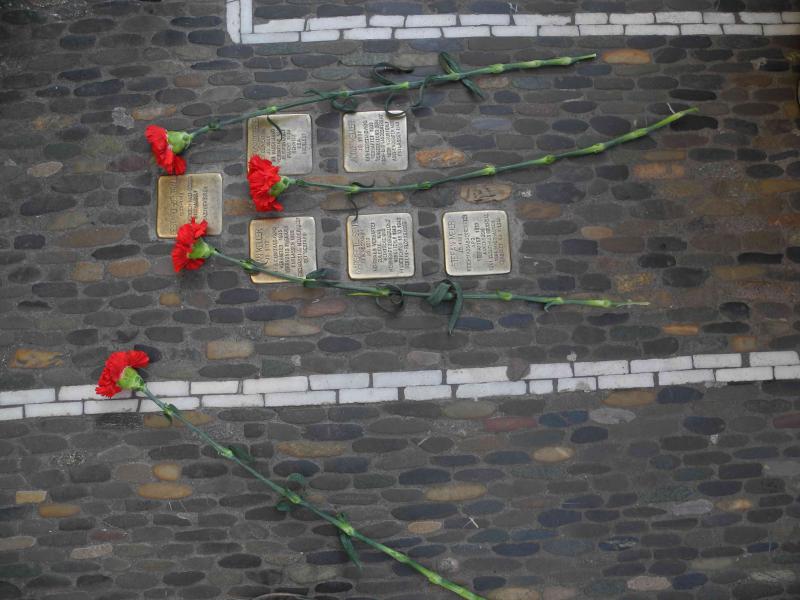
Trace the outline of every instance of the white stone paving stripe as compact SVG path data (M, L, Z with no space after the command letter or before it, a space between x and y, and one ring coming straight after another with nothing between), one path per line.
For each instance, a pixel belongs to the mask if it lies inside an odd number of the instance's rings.
M734 383L779 380L800 380L800 355L794 350L681 356L668 358L531 364L522 380L508 381L506 366L455 369L332 374L239 380L205 381L163 381L149 383L151 390L180 409L300 406L398 401L401 397L409 401L424 400L470 399L605 390L648 388L673 385ZM93 385L59 387L57 401L55 388L0 392L0 420L15 420L25 418L74 416L121 412L158 412L158 407L151 401L125 392L112 399L101 398L95 395Z
M226 4L226 29L234 43L259 44L345 40L463 38L471 37L630 36L762 35L771 36L800 36L800 11L768 12L665 11L621 13L590 12L569 14L462 14L369 15L272 19L254 25L252 0L229 0Z

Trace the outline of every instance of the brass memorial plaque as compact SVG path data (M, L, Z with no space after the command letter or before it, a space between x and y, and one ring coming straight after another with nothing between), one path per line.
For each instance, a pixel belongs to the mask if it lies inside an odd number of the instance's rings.
M443 229L446 273L456 276L501 274L510 272L511 268L509 231L507 213L500 210L486 210L484 211L465 211L445 213L443 217Z
M248 120L247 161L254 155L267 158L275 164L281 167L281 174L288 175L309 174L312 170L313 162L311 118L309 114L282 114L278 115L254 117ZM279 127L280 131L270 123L269 118Z
M252 260L259 262L276 271L290 275L303 276L317 269L316 255L315 222L314 217L284 217L280 218L251 220L249 229L250 256ZM279 283L285 280L262 273L251 274L252 283Z
M368 111L344 114L343 121L344 169L349 172L398 171L407 169L408 163L407 126L406 117L392 118L387 117L384 111Z
M351 215L347 220L348 272L351 279L371 279L391 277L410 277L414 275L413 225L410 213L394 213L390 214L361 214L357 219Z
M218 173L201 173L176 176L159 176L157 187L157 218L156 231L159 238L176 238L179 227L188 222L193 215L199 221L205 219L208 223L208 235L219 235L222 231L222 176Z

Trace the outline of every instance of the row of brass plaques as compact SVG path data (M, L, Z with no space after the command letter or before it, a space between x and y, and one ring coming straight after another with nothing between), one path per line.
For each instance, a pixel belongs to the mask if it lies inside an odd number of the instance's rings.
M365 172L406 170L408 165L407 123L405 117L388 118L384 111L368 111L345 114L343 118L343 143L344 169L348 172ZM307 114L282 114L251 118L248 122L247 154L248 162L253 155L265 157L281 167L281 173L287 175L299 175L311 173L313 164L311 116Z
M365 214L347 219L348 275L355 280L413 276L415 271L413 229L412 216L408 213L387 213L383 214ZM508 273L511 268L509 231L507 214L500 210L448 212L444 214L442 224L446 273L453 275L482 275ZM220 174L204 173L160 178L158 184L157 231L159 237L174 238L180 226L194 216L209 222L208 235L219 235L222 231L222 180ZM249 229L251 257L281 272L300 276L317 269L314 217L302 216L252 220ZM263 274L252 276L255 283L276 283L279 279Z
M415 273L413 227L412 216L408 213L390 213L386 214L365 214L347 219L348 276L354 280L412 277ZM500 274L511 272L510 244L507 214L501 210L446 212L443 219L446 273L455 276ZM252 220L250 224L250 258L284 273L300 276L317 269L314 217L282 217L284 218ZM255 283L275 283L281 280L260 273L251 277Z

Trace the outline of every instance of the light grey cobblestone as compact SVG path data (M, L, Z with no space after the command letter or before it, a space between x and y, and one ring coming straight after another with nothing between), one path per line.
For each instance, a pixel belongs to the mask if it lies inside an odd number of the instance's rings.
M452 386L448 385L421 385L419 386L413 386L405 387L403 392L405 400L428 400L452 398Z
M488 367L485 368L448 369L446 373L446 383L451 384L480 383L509 381L508 380L506 367Z
M526 394L527 386L524 381L516 381L514 382L505 382L483 383L463 384L456 387L456 398L478 398L500 396L514 396Z

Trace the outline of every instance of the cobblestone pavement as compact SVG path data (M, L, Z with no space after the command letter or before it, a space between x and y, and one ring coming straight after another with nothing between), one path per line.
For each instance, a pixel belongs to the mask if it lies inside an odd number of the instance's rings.
M153 378L214 378L427 368L481 367L514 363L654 357L709 352L794 349L800 346L797 262L800 258L795 37L714 36L466 39L233 45L226 38L222 2L119 2L64 4L41 2L5 10L0 23L4 57L0 103L3 192L1 248L0 389L16 389L91 382L108 350L134 345L151 353ZM444 335L446 316L414 301L398 317L387 316L367 300L345 299L337 292L251 285L244 275L219 264L176 278L168 262L169 243L154 237L156 172L142 134L150 121L178 129L205 122L213 114L236 114L274 100L295 98L311 87L325 89L366 84L367 66L385 59L419 66L418 74L432 73L438 50L449 50L466 66L599 50L599 59L576 66L483 80L489 98L477 103L458 85L433 89L409 120L411 170L375 179L407 181L464 166L506 162L603 139L693 103L702 111L653 137L599 156L499 177L487 185L452 185L414 195L374 194L364 210L413 212L418 253L414 285L424 290L443 277L440 220L443 210L486 207L506 209L512 220L513 268L511 275L464 281L467 288L650 299L652 307L613 311L561 308L544 315L538 307L469 302L455 336ZM200 142L187 154L191 171L224 173L225 227L218 244L232 253L247 251L246 224L254 216L243 178L244 129L232 127ZM326 210L345 206L341 196L292 190L285 197L286 213L318 218L319 265L341 270L345 264L344 213ZM323 105L310 110L315 119L315 175L347 180L340 163L340 115ZM761 10L787 10L789 2L771 2ZM490 10L478 2L453 9ZM519 9L543 12L539 2ZM753 8L743 2L729 10ZM317 14L337 12L326 5Z
M355 526L493 600L612 598L635 600L798 598L800 549L800 407L798 382L766 382L713 388L670 386L659 390L560 395L544 400L501 398L436 403L423 401L361 406L211 410L193 414L193 420L217 438L245 445L257 459L257 468L281 481L295 471L309 478L308 498L348 515ZM288 515L274 509L277 500L244 473L199 444L185 428L173 428L161 415L116 414L0 423L0 598L79 600L159 598L249 598L284 590L307 598L389 599L454 598L384 557L364 550L362 575L347 564L334 531L303 510Z
M311 498L347 514L357 526L493 600L797 598L800 527L800 383L790 380L721 384L746 370L750 379L794 375L800 338L800 207L796 38L741 35L621 36L391 40L235 45L227 35L223 0L190 2L7 0L0 5L0 390L36 390L0 396L0 417L25 420L0 423L0 599L90 600L248 598L285 590L303 597L396 600L452 597L384 559L365 551L363 574L346 565L333 531L302 511L286 516L263 489L158 415L125 413L39 418L70 405L100 407L69 386L92 384L109 351L135 346L151 355L150 380L173 380L203 398L194 420L222 440L246 444L262 469L279 479L297 471L309 476ZM370 64L387 61L417 66L417 76L436 72L436 53L444 49L467 66L599 51L593 63L480 80L488 98L478 103L457 85L427 91L424 106L409 112L410 171L374 177L379 182L408 182L456 169L508 162L600 141L693 104L701 110L664 131L600 156L412 195L376 193L362 198L363 211L413 213L418 255L413 286L424 291L443 278L440 220L444 211L499 207L510 215L513 253L511 275L463 281L465 288L648 299L652 306L614 311L469 302L453 336L446 336L446 312L411 301L398 317L382 313L370 302L323 290L251 285L246 276L217 263L176 278L168 256L171 244L155 237L155 169L142 133L149 122L180 130L316 90L366 86ZM449 399L355 404L273 408L210 408L208 380L355 373L377 388L374 372L436 371ZM244 128L231 128L195 144L187 155L190 172L223 172L225 229L215 243L230 253L247 254L247 225L254 216L244 183ZM798 10L791 0L583 2L515 2L524 13ZM289 214L316 217L320 266L346 271L343 197L292 190L282 198ZM420 13L423 2L271 3L254 1L254 20ZM326 106L314 106L315 177L347 182L341 163L341 116ZM626 370L584 373L583 379L626 387L632 379L660 388L575 392L571 386L583 361L619 361ZM507 2L424 2L428 13L507 13ZM532 363L547 363L550 395L536 381L516 381ZM492 373L493 379L452 381L446 368ZM753 351L780 351L790 362L755 364ZM706 371L703 385L676 385L692 368ZM736 365L710 360L717 353L742 353ZM469 397L491 394L480 400L449 398L471 384ZM247 393L238 383L224 394Z

